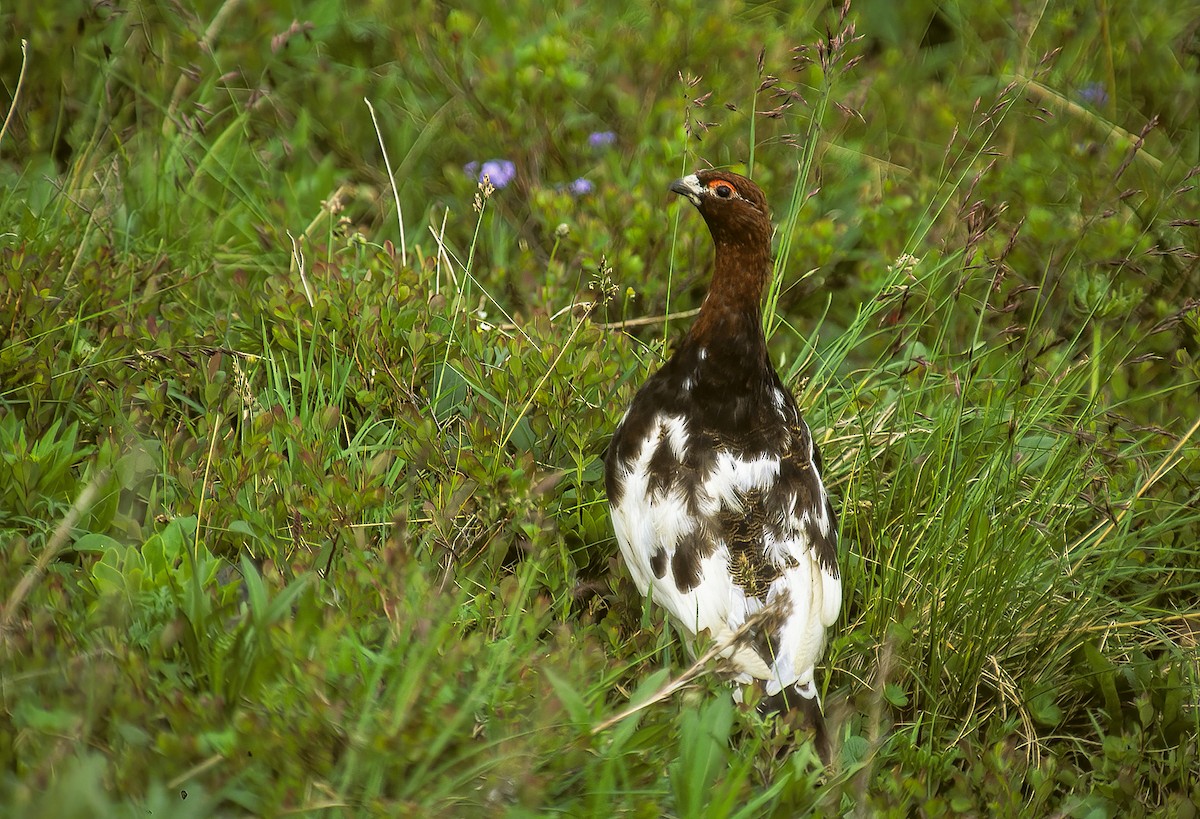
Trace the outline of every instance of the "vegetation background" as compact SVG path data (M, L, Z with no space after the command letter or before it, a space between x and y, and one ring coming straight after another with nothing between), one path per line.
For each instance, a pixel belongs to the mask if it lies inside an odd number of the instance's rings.
M277 815L917 815L1196 816L1200 764L1200 445L1200 9L1195 2L857 0L848 11L826 2L388 3L5 1L0 15L0 695L0 814L23 817ZM665 192L670 179L711 163L752 172L775 207L777 274L765 308L774 356L818 434L841 515L845 602L822 672L838 762L824 773L804 739L734 706L713 664L691 668L675 637L625 580L608 525L599 458L627 400L685 328L705 289L712 251L700 218Z

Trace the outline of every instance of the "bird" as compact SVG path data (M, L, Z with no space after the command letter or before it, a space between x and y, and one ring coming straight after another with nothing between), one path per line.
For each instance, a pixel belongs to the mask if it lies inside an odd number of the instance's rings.
M745 685L761 685L760 711L765 714L798 712L811 727L817 752L828 765L829 745L814 669L824 650L827 630L836 622L841 604L841 578L837 558L837 517L822 477L821 452L793 397L771 363L762 320L762 296L771 274L771 223L766 197L753 180L725 170L702 170L674 181L669 189L694 204L707 225L715 250L711 284L694 322L667 361L639 388L614 432L604 456L605 480L611 519L624 564L641 594L663 608L693 655L697 637L707 631L729 668L739 704Z

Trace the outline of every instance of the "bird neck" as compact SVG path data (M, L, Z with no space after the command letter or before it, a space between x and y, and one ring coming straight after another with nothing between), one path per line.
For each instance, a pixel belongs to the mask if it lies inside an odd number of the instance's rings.
M714 343L746 348L739 353L752 355L765 353L766 346L761 317L761 299L770 271L769 242L757 243L722 241L718 239L716 245L714 273L709 291L701 307L700 313L689 334L695 341L708 345Z

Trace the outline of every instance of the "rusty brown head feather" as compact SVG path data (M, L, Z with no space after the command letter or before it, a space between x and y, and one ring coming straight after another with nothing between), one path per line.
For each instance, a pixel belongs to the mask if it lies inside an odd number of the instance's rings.
M679 179L671 184L670 190L687 198L699 211L707 224L714 243L715 260L712 284L691 335L701 337L716 335L758 336L750 342L752 347L765 349L759 312L762 294L768 280L771 264L770 253L771 225L765 196L755 183L743 176L726 171L706 170Z

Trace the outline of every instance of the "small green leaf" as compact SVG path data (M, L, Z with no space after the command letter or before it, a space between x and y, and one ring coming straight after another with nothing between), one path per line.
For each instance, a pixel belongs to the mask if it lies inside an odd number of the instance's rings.
M105 561L100 561L93 566L91 576L93 584L101 595L119 592L124 590L126 585L124 576L117 567Z
M76 540L72 547L75 552L82 553L100 553L111 548L120 548L122 544L114 538L108 535L97 533L89 533L82 536Z
M900 686L890 683L885 685L884 692L884 697L888 703L895 707L903 707L909 705L909 698L906 692Z
M252 540L256 541L260 538L252 526L245 520L238 519L233 521L228 524L228 532L243 535Z
M841 750L841 757L843 761L849 764L858 763L864 761L869 752L870 744L868 740L864 737L856 735L851 735L844 740Z
M1099 651L1094 642L1088 642L1083 645L1085 655L1095 684L1099 689L1104 699L1106 712L1114 720L1119 719L1121 712L1120 701L1116 687L1116 668L1112 662Z
M581 724L589 722L588 708L583 698L572 685L551 668L546 667L541 669L541 673L550 683L559 699L567 710L573 722L577 724Z
M1062 721L1063 713L1055 698L1054 692L1048 691L1033 698L1028 704L1029 710L1033 719L1043 726L1056 726Z

